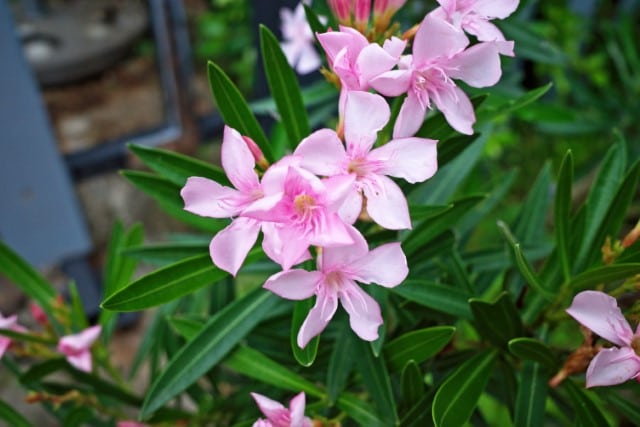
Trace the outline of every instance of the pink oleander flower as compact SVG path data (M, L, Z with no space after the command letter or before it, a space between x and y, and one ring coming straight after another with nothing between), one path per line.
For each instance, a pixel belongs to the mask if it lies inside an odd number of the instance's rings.
M243 214L257 220L275 223L263 229L268 248L264 251L286 270L307 257L309 245L322 246L339 246L351 244L352 242L347 226L337 213L345 201L355 180L355 176L348 175L329 178L322 180L306 170L292 164L287 167L285 175L264 176L263 183L269 190L270 196L265 197L244 210Z
M266 416L266 419L258 419L253 425L253 427L312 427L312 423L310 419L304 416L305 406L305 394L302 392L290 400L289 409L285 408L282 404L257 393L251 393L251 394L262 413Z
M181 195L185 203L185 210L201 216L216 218L236 217L231 224L214 236L210 244L210 256L215 265L235 276L256 241L261 227L260 221L250 218L240 216L244 209L265 195L255 168L256 160L261 154L253 141L245 140L235 129L225 126L221 152L222 167L235 188L225 187L210 179L201 177L190 177L181 191Z
M631 379L640 377L640 325L634 333L618 307L616 299L602 292L594 291L583 291L575 296L571 306L565 311L584 326L603 338L619 347L605 348L600 350L590 363L586 375L586 387L605 386L619 384Z
M293 11L287 8L280 9L281 25L281 31L284 39L281 46L286 57L290 65L300 74L308 74L320 68L321 64L321 58L314 46L315 42L313 33L307 21L305 11L303 5L306 2L300 2Z
M0 312L0 329L5 329L12 330L18 332L22 332L26 331L24 328L17 324L17 315L12 315L8 317L4 317ZM0 335L0 360L4 354L10 346L12 342L12 339L4 335Z
M468 33L476 36L479 41L504 41L505 39L501 31L493 24L489 21L496 18L503 19L511 15L518 8L519 0L437 0L440 6L431 13L441 19L445 19L457 28L461 28Z
M61 337L57 347L58 351L62 353L66 356L68 362L77 369L86 372L90 372L92 368L92 358L90 349L92 345L98 338L101 332L101 326L97 325L86 329L80 333Z
M399 243L391 243L380 246L370 251L364 238L355 228L351 227L350 231L354 244L347 246L322 248L317 258L317 271L310 271L295 269L278 273L270 277L265 283L263 287L286 299L295 300L303 300L316 294L316 301L300 329L297 338L298 347L304 348L312 338L320 334L336 312L339 301L349 315L351 328L363 340L372 341L378 338L378 329L383 321L378 303L357 285L356 281L366 284L374 283L388 288L397 286L405 279L408 273L407 261Z
M346 144L346 150L335 131L328 129L321 129L303 140L296 149L295 155L302 157L301 166L317 175L332 176L355 174L356 180L347 199L340 212L342 218L349 223L354 223L362 210L364 194L366 201L367 214L378 224L388 229L411 229L411 222L406 199L401 189L388 176L402 178L411 183L422 182L434 175L437 169L437 141L423 138L401 138L392 140L378 148L372 149L378 133L389 121L390 111L386 101L380 96L366 92L350 91L347 96L345 110L344 133Z
M398 62L406 45L406 41L393 37L385 41L382 47L376 43L371 43L359 32L352 28L346 27L340 27L340 31L331 31L317 35L319 41L326 53L329 64L341 81L341 89L339 105L340 116L342 117L347 92L355 90L364 92L370 88L370 81L375 77L393 68Z
M372 79L370 83L372 87L385 96L397 96L407 93L394 127L394 138L412 136L417 132L425 118L426 111L431 108L432 100L444 115L449 124L457 131L466 134L472 134L475 117L473 107L468 97L455 83L452 79L459 79L474 87L486 87L496 84L501 76L500 53L506 53L514 42L483 42L468 48L469 41L463 32L447 22L431 15L427 15L421 24L415 36L412 55L407 55L400 60L399 69L386 72Z

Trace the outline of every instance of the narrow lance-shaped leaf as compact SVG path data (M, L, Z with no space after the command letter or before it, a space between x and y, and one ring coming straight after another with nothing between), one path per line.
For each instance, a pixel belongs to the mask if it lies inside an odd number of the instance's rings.
M570 285L575 291L590 289L597 285L604 283L608 283L633 277L634 276L640 274L640 263L625 263L621 264L615 264L598 267L588 270L575 277L571 280Z
M199 176L211 179L223 185L229 185L229 181L224 172L221 168L200 160L172 151L132 144L127 146L144 164L161 176L180 186L184 186L188 178L194 176Z
M270 293L259 288L231 304L209 320L197 335L190 341L170 360L163 373L155 379L148 392L141 411L141 418L147 418L165 403L186 389L225 357L233 347L247 335L259 322L273 310L280 299Z
M508 341L523 334L523 326L517 309L507 292L503 292L495 301L491 303L476 299L470 299L469 302L474 319L474 324L481 335L495 345L506 349Z
M452 326L437 326L409 332L387 343L384 347L384 355L391 370L395 372L399 371L404 368L410 360L421 363L434 356L448 344L456 329Z
M419 366L415 361L409 360L402 370L401 379L402 399L402 403L405 408L411 408L418 403L424 394L425 385L423 380L423 376Z
M468 300L471 295L452 286L430 282L425 280L409 279L404 282L401 286L391 289L391 292L424 306L434 310L467 319L471 319L472 315L468 304Z
M296 148L297 144L310 133L310 127L297 78L295 73L289 64L282 50L278 41L271 31L266 26L260 26L260 42L265 71L272 96L277 106L281 120L289 140L289 146L292 151Z
M358 361L356 368L360 373L365 386L379 410L380 416L388 424L398 424L398 420L397 411L389 377L384 361L382 357L375 357L368 343L354 336L352 337L354 341L353 347L354 349L353 357Z
M251 111L246 101L238 89L220 67L212 62L208 62L208 76L211 90L216 102L216 104L225 123L229 126L235 129L243 135L248 136L253 139L260 148L268 161L272 162L275 160L268 140L264 132L259 123Z
M167 243L138 246L133 246L123 250L122 255L147 263L156 265L163 266L183 260L197 255L201 255L208 252L208 243L177 242L179 243Z
M516 397L516 402L514 420L514 425L520 427L543 427L545 419L545 404L548 392L548 375L540 364L532 362L526 362L520 380Z
M308 298L301 301L297 301L294 306L290 339L291 347L295 358L299 364L306 367L311 366L315 360L317 354L320 337L319 335L310 340L303 350L297 345L297 336L300 329L310 310L313 306L313 298Z
M508 347L510 352L514 355L522 360L527 360L536 362L552 371L557 369L559 364L558 359L550 349L542 342L533 338L524 337L520 337L509 340Z
M436 393L432 407L432 416L436 427L463 426L471 416L484 389L492 373L497 354L495 350L481 353L468 360L460 366L445 380Z
M352 371L355 361L352 356L353 352L353 341L350 335L353 333L346 323L342 321L342 326L335 341L329 363L326 382L329 401L332 405L335 402L338 396L343 390L347 382L349 375Z
M557 252L559 256L565 281L569 281L571 273L569 248L570 246L569 238L570 226L571 197L573 176L573 158L570 149L565 156L561 164L558 176L556 194L554 206L554 222Z
M564 380L561 387L568 393L576 413L576 417L579 424L584 427L605 427L610 425L607 421L603 414L602 408L597 405L589 395L591 392L587 391L576 385L572 379L569 378Z
M0 420L6 421L8 426L17 427L32 427L32 424L12 407L12 406L1 400L0 401Z

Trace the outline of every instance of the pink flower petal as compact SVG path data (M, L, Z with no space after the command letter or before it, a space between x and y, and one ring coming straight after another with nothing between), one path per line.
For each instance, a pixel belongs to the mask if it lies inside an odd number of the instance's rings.
M379 148L372 150L368 156L368 160L381 161L382 167L378 173L395 177L402 178L411 183L421 182L433 176L437 170L437 141L429 139L419 138L404 138L393 140Z
M254 399L260 410L269 420L278 419L284 414L288 414L288 410L280 403L265 396L252 392L251 395Z
M619 348L614 348L602 349L594 358L589 365L586 376L587 381L586 386L588 387L616 385L624 382L637 376L640 372L640 359L630 347Z
M449 61L448 65L452 67L448 75L452 78L462 80L469 85L478 88L491 86L496 84L499 80L501 76L501 66L498 46L494 43L488 42L484 42L475 45L457 55Z
M97 326L90 327L76 334L61 337L58 346L58 351L68 356L84 351L90 348L93 343L97 340L101 332L101 325L95 325Z
M301 166L314 174L326 176L331 176L344 173L344 165L347 160L345 149L341 141L333 130L327 129L320 129L302 140L295 151L295 155L302 157Z
M190 177L180 192L181 196L185 203L184 209L197 215L216 218L227 218L238 214L242 207L245 200L241 193L236 190L221 185L216 182L206 178L198 177Z
M345 286L339 293L340 302L349 315L350 325L353 331L362 339L368 341L372 341L378 338L378 327L382 325L383 321L378 303L355 283L351 282L350 286Z
M393 97L399 96L407 92L410 88L413 74L411 70L401 69L403 70L393 70L381 74L370 81L370 85L377 91L383 95Z
M349 245L353 242L349 233L348 228L349 226L344 223L337 213L319 213L315 216L317 221L314 228L310 232L308 236L308 243L312 245L324 247L331 247Z
M448 123L458 132L469 135L473 134L473 130L472 126L475 122L475 114L471 103L467 95L459 87L452 87L448 90L444 90L440 91L434 101L437 106L444 115Z
M301 49L295 68L298 73L302 75L308 74L319 69L322 64L320 56L312 45L305 45L304 49Z
M305 407L306 405L306 401L304 392L301 392L293 398L290 402L289 407L290 413L291 427L303 427Z
M363 199L360 191L353 187L351 191L347 196L338 211L339 217L347 224L351 225L355 223L360 214L362 210L362 205Z
M292 266L311 258L308 251L309 241L307 238L301 238L299 231L285 224L276 224L268 226L266 222L263 227L263 232L264 236L263 243L263 249L267 255L275 262L281 265L284 270L289 270Z
M256 242L260 229L260 222L252 218L240 217L234 220L230 225L216 234L211 241L209 248L212 261L219 268L235 276L242 265L249 251Z
M403 282L407 276L409 272L405 255L399 243L390 243L377 247L360 259L351 264L349 267L353 279L366 284L375 283L382 286L391 288L396 286Z
M364 90L368 89L370 80L379 75L392 69L397 63L399 59L399 56L393 56L385 50L379 44L373 43L365 47L360 53L356 61L356 69L360 74L360 90Z
M75 355L67 355L66 358L69 363L70 364L77 369L84 372L91 372L92 368L92 359L91 352L87 350L79 353Z
M499 28L492 23L485 20L477 19L468 23L464 27L465 31L477 37L478 40L482 42L499 41L504 41L505 39L503 34Z
M304 348L312 338L320 334L326 327L328 323L334 315L337 308L338 301L335 295L326 295L322 292L318 294L315 305L310 311L307 317L300 328L297 338L297 343L300 348Z
M322 248L322 253L318 260L318 268L325 272L336 270L342 270L344 266L348 265L364 256L368 253L368 245L365 239L359 231L354 227L350 226L347 229L352 240L353 240L353 244L345 246L335 247L328 247Z
M575 296L571 305L566 311L572 317L584 326L603 338L619 346L624 347L629 345L633 337L633 331L619 309L616 299L602 292L594 291L584 291L579 293Z
M233 185L239 190L244 193L250 193L259 188L259 181L257 173L255 171L255 160L249 148L239 132L229 126L225 126L221 151L221 159L223 168L227 176Z
M12 340L9 338L4 336L0 336L0 360L11 344Z
M425 119L426 107L418 98L411 90L402 105L394 126L393 135L394 138L401 138L412 137L417 133Z
M295 269L277 273L268 278L263 287L283 298L291 300L303 300L308 298L315 294L318 284L322 279L322 274L316 271L310 271Z
M456 28L449 23L432 15L428 14L421 24L414 39L413 56L414 63L418 68L439 58L449 58L462 51L469 43L469 41L462 31Z
M348 93L346 102L344 128L347 147L347 151L351 156L355 153L367 153L375 142L378 133L386 124L389 120L390 116L390 110L388 104L381 96L366 92L354 91Z
M331 211L335 211L339 210L346 200L352 193L356 179L356 175L352 173L350 174L338 175L323 179L322 181L325 187L327 208Z
M491 19L496 18L503 19L509 16L517 9L520 0L476 0L472 9L477 13Z
M374 182L364 184L363 188L367 201L367 211L370 217L378 224L385 228L393 230L406 229L411 229L411 222L409 214L407 201L402 191L395 183L385 176L377 176Z
M395 58L399 58L403 53L407 43L406 41L394 36L390 38L385 40L382 45L384 50L390 55Z

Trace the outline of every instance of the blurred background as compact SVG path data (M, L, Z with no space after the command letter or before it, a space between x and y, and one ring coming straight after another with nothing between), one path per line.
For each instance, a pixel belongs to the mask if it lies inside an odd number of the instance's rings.
M70 278L77 282L88 314L95 315L100 298L100 279L105 250L114 221L143 222L147 240L162 240L165 233L187 232L186 226L163 213L153 201L119 177L118 169L140 167L127 151L126 143L158 146L216 162L222 125L208 88L206 61L214 61L229 75L269 126L269 113L259 101L268 94L257 48L257 23L263 23L279 35L279 8L296 6L296 1L223 0L6 0L0 3L0 129L0 238L60 286L61 291ZM553 172L567 149L572 149L576 166L576 201L584 197L604 152L615 140L626 139L631 160L640 157L640 0L523 0L516 14L498 24L507 38L515 41L516 57L503 59L503 78L498 86L475 93L490 93L487 103L496 105L551 82L552 87L541 100L492 122L482 160L462 186L464 191L486 192L511 176L515 181L506 200L497 209L505 216L523 199L543 164L550 160ZM0 277L0 312L7 316L25 307L24 297ZM398 17L403 24L415 23L436 6L436 1L409 0ZM323 97L312 121L320 128L334 113L335 97ZM476 240L499 239L494 219L476 230ZM322 84L320 72L301 79L307 88ZM632 227L640 216L637 197L627 221ZM329 14L325 2L315 0L321 14Z

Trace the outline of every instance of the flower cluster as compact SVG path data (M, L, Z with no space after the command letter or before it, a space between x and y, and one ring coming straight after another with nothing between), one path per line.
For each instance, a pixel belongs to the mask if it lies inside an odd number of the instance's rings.
M92 326L78 333L60 337L57 343L57 351L61 354L65 356L70 365L81 371L88 372L92 371L92 362L91 347L101 333L101 326ZM29 334L30 331L17 323L17 316L15 315L5 318L0 312L0 329L4 329L23 334ZM35 320L42 325L48 325L48 319L42 309L35 305L31 305L31 312ZM12 344L14 340L7 336L0 335L0 359Z
M285 408L282 404L257 393L251 393L252 396L262 413L265 415L266 419L258 419L253 425L253 427L312 427L312 423L310 419L304 416L306 401L304 392L301 392L290 401L289 409Z
M501 76L500 55L513 55L513 42L506 41L489 19L507 17L515 8L517 1L440 1L440 7L427 15L417 28L401 38L393 35L390 19L405 1L374 1L367 1L331 1L330 7L341 24L339 30L316 34L331 70L326 72L340 85L339 122L337 129L319 129L299 142L294 152L269 165L255 142L230 127L225 127L222 145L222 166L233 187L227 187L207 178L190 177L181 192L187 211L206 217L234 219L230 225L215 235L210 243L210 255L216 266L235 276L262 231L262 247L266 255L282 267L282 271L271 276L264 284L265 288L286 299L301 300L315 295L316 301L299 331L297 342L302 348L326 327L340 303L349 314L351 327L358 336L369 341L377 339L382 319L378 303L355 282L392 287L399 285L408 275L407 261L399 243L387 243L372 249L356 226L359 219L373 222L385 229L400 230L412 228L407 199L393 177L415 184L429 179L437 171L437 140L415 136L428 110L435 104L453 128L462 133L471 134L475 118L471 101L453 80L460 80L471 86L483 87L495 84ZM300 4L294 12L283 12L283 50L293 66L304 72L321 63L308 48L313 39ZM386 97L406 95L395 123L391 140L380 141L379 132L389 124L391 113ZM293 267L314 258L317 268L313 271ZM464 31L475 36L480 41L472 45ZM405 54L405 49L412 40L412 54Z

